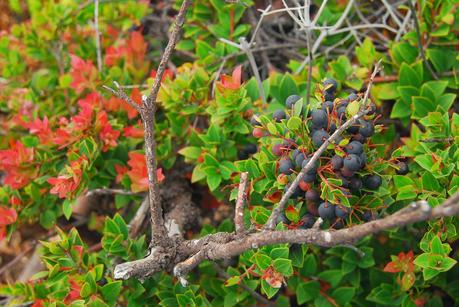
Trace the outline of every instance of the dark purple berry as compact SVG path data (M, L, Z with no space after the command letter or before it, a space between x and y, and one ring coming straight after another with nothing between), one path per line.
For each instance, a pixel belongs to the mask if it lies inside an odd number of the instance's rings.
M357 134L359 130L360 126L358 124L355 124L351 125L348 129L347 127L347 132L351 134Z
M363 186L363 183L360 177L356 176L354 176L350 178L349 184L349 188L353 191L360 191Z
M287 175L289 175L293 173L294 166L290 158L288 157L282 157L279 161L279 173Z
M351 212L351 208L343 206L338 205L336 206L335 207L335 216L342 219L346 219L349 215Z
M396 169L396 174L400 175L404 175L408 174L409 170L408 165L404 162L400 162L396 164L397 170Z
M360 169L361 163L359 156L358 156L354 154L348 154L344 159L344 163L343 161L344 168L345 168L350 171L354 172Z
M313 145L317 148L321 146L330 136L325 130L321 129L322 130L318 130L313 133L312 138Z
M313 110L311 113L311 118L313 125L317 128L326 128L328 125L328 116L326 112L320 109L316 110Z
M317 174L315 173L311 174L305 174L302 179L304 182L309 183L310 183L314 182L317 178Z
M306 213L301 219L302 225L299 227L305 229L311 228L314 225L315 221L315 219L313 215Z
M315 203L319 201L320 199L320 195L316 190L312 189L309 189L305 194L305 198L307 202L311 202Z
M343 166L343 158L337 155L334 155L331 159L331 163L333 170L338 171L336 170L340 170Z
M321 203L318 209L319 215L323 220L329 220L334 218L335 216L335 210L334 205L333 205L328 202L325 202Z
M256 126L261 126L261 123L257 120L255 115L253 116L252 117L250 121L250 124L255 127Z
M382 179L381 176L374 174L376 175L368 175L364 177L363 183L365 187L371 190L375 190L379 188L380 187L382 183Z
M359 133L357 134L356 134L352 136L352 140L359 142L363 144L366 142L366 137L365 137Z
M273 114L272 118L277 122L281 122L282 119L286 119L286 114L284 110L276 110Z
M330 134L332 134L336 131L337 127L335 123L331 123L328 130ZM340 142L335 142L338 143Z
M375 114L376 110L376 106L375 103L370 103L368 107L369 110L367 114L370 115L371 115Z
M338 85L336 80L330 78L323 81L323 83L324 91L330 93L334 93L337 89L337 87Z
M298 153L294 159L295 163L295 165L297 168L301 168L302 166L302 164L306 157L305 154L301 153L299 153L299 155Z
M249 144L245 145L245 146L243 150L248 154L251 155L251 154L255 154L258 150L258 147L254 144Z
M301 97L297 95L290 95L290 97L289 95L285 101L285 104L288 109L290 109L294 106L295 102L296 102L301 99Z
M350 102L357 100L359 98L357 94L355 93L350 93L352 94L348 95L347 100Z
M317 161L315 161L312 166L310 170L306 173L309 174L314 174L316 173L319 166L319 162ZM306 158L302 163L302 168L306 167L306 166L309 162L312 159L310 158Z
M335 97L334 93L330 92L326 92L325 91L324 96L325 101L334 101Z
M353 176L355 172L350 170L345 167L344 166L341 170L341 175L346 178L349 178Z
M356 141L352 141L346 145L346 152L349 154L353 154L360 155L362 152L363 154L363 147L362 143Z
M272 153L277 156L281 156L282 155L284 151L284 147L283 144L274 144L272 147Z
M334 105L333 101L325 101L322 105L322 110L324 111L329 113L327 114L331 114L334 107Z
M343 120L341 121L346 120L346 107L344 106L340 106L339 108L338 106L337 113L338 119Z
M333 229L337 229L336 230L344 228L344 223L343 219L335 218L337 219L332 220L331 224Z
M370 122L362 120L361 119L360 124L359 132L362 136L366 137L370 137L374 134L375 130L374 129L374 125Z
M362 217L364 221L369 222L377 219L378 217L376 213L375 212L368 210L370 211L365 211Z

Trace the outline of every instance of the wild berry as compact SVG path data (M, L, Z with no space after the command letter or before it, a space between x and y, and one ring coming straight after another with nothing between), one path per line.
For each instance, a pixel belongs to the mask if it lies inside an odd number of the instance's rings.
M319 216L318 209L318 204L315 202L308 202L307 205L308 213L309 213L314 216L316 217Z
M365 137L359 133L356 134L352 136L352 140L359 142L363 144L366 142L366 137Z
M401 175L406 175L409 171L408 165L404 162L400 162L396 164L397 170L396 169L396 174Z
M357 94L355 93L350 93L352 94L348 95L347 100L350 102L357 100L359 98Z
M289 95L285 101L285 104L288 109L291 109L297 101L301 99L301 97L297 95L290 95L290 97Z
M304 214L300 220L302 222L302 226L301 224L300 228L307 229L311 228L314 224L315 223L315 219L313 215L306 213L305 216Z
M344 159L344 163L343 161L344 168L348 169L347 170L355 172L356 171L360 169L361 162L359 156L358 156L354 154L348 154Z
M362 143L356 141L352 141L346 145L346 152L349 154L353 154L360 155L362 152L363 154L363 147Z
M331 114L333 110L334 106L334 105L333 101L325 101L322 105L322 110L326 112L328 112L328 114Z
M343 167L341 170L341 175L346 178L348 178L352 177L355 173L356 172L348 169L349 168Z
M332 228L337 230L340 229L344 228L344 223L343 219L337 218L336 218L332 220L330 224L331 224Z
M273 114L272 118L277 122L281 122L282 119L286 119L286 114L284 110L276 110Z
M314 189L309 189L305 194L305 198L307 202L311 202L315 203L319 201L320 199L320 194Z
M253 136L256 138L260 138L266 135L265 134L265 133L263 129L258 127L253 129Z
M326 128L328 125L328 116L326 112L320 109L316 110L313 110L311 113L311 119L314 126L318 128Z
M340 106L339 108L338 106L337 113L338 119L340 119L342 121L346 120L346 107L344 106Z
M321 129L322 130L318 130L313 133L312 138L313 145L317 148L321 146L330 136L325 130Z
M289 175L293 173L294 166L290 158L288 157L284 157L279 160L279 173L287 175Z
M342 219L346 219L349 215L351 211L351 208L343 206L338 205L336 206L335 207L335 216Z
M253 115L250 121L250 124L253 126L261 126L261 123L256 119L257 118L255 117L259 115L254 115L254 117Z
M375 114L376 110L376 106L375 103L370 103L368 107L369 110L367 114L370 115L371 115Z
M302 164L303 162L306 158L305 154L303 153L299 153L299 155L298 153L294 159L296 168L297 167L298 168L302 168Z
M332 93L336 91L338 85L336 80L330 78L323 81L323 85L324 89L325 92Z
M358 124L354 124L352 125L348 128L347 129L346 131L351 134L357 134L359 131L360 126Z
M332 134L336 131L337 127L335 123L331 123L328 130L330 134ZM334 141L337 143L340 143L338 142Z
M319 162L317 161L315 161L312 166L310 170L306 173L309 174L315 174L319 166ZM306 167L306 166L309 162L312 159L310 158L306 158L302 163L302 168Z
M317 174L315 173L311 174L305 174L302 179L304 181L307 183L311 183L315 181L317 178Z
M283 144L274 144L272 147L272 153L277 156L281 156L283 154L284 150Z
M362 217L364 221L369 222L377 219L378 217L376 213L372 211L368 210L369 211L365 211Z
M359 133L363 136L366 137L371 137L374 133L375 132L374 127L372 123L367 121L361 120L360 123Z
M330 92L324 92L324 97L325 101L334 101L335 97L334 93Z
M343 158L337 155L334 155L331 159L331 163L333 170L337 171L343 167Z
M306 192L306 191L310 190L311 183L310 185L310 183L303 180L301 180L298 185L301 190Z
M381 186L382 182L382 178L378 175L374 174L376 175L369 175L365 176L363 182L365 187L371 190L375 190L379 188Z
M352 191L357 192L361 190L363 186L363 183L360 177L358 176L354 176L350 178L349 183L349 187Z
M322 219L327 220L333 219L335 216L335 212L334 205L333 205L328 202L324 202L320 204L318 210L319 215Z
M248 155L254 154L258 151L258 147L254 144L253 144L249 143L251 144L246 144L244 148L243 147L243 151L244 151L248 154L250 154Z

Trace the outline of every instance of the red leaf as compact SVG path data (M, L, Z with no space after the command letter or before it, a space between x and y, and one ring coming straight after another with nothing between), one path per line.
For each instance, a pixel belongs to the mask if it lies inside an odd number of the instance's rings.
M27 148L19 141L10 143L10 149L4 150L0 150L0 170L4 170L6 172L6 176L4 182L6 185L10 185L14 189L20 189L26 185L37 176L37 167L33 164L34 158L34 148Z
M390 262L385 266L385 267L383 271L385 272L394 273L400 272L401 269L398 267L398 263Z
M232 79L233 83L238 85L240 86L242 82L242 65L238 65L233 71L232 75Z
M137 124L137 126L130 126L126 127L123 129L125 138L126 137L129 137L143 139L144 137L144 129L143 129L141 121L139 120ZM138 126L140 127L137 127Z
M90 60L86 61L82 59L75 55L71 55L71 69L70 73L72 77L72 81L71 85L79 95L79 93L88 88L95 88L95 82L98 78L98 74L97 70L93 64Z
M53 134L52 130L50 128L48 118L45 116L43 120L41 120L38 118L36 119L32 122L27 125L28 128L30 133L38 136L41 143L42 144L49 144L52 142Z
M146 164L145 155L141 153L131 152L129 154L130 161L129 159L128 164L131 169L127 173L131 180L131 190L134 192L142 192L148 190L148 172ZM157 171L157 176L158 182L162 182L165 178L160 167Z
M85 157L80 157L79 159L74 161L70 162L70 167L65 169L66 173L57 177L50 178L46 181L53 186L50 191L51 194L58 194L59 198L65 198L71 195L79 186L82 178L83 168L87 161Z
M221 90L222 88L225 89L236 90L240 88L242 82L241 77L242 79L242 66L238 65L234 70L232 74L232 76L225 75L221 75L221 81L217 83L217 87Z
M0 226L4 226L9 225L13 223L17 220L17 214L15 210L11 208L1 207L0 208Z

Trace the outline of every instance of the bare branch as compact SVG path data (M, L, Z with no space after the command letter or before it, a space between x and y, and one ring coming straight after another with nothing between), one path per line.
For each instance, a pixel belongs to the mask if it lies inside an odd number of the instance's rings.
M130 98L126 93L122 87L115 81L114 80L114 84L117 89L118 90L115 90L105 85L102 85L103 88L108 91L112 93L112 94L120 99L124 100L126 102L140 113L141 113L141 107Z
M275 228L279 214L283 211L286 204L295 190L306 173L312 169L315 164L320 158L323 153L327 148L329 144L331 144L349 127L354 124L357 120L361 118L369 112L366 109L369 94L373 80L376 75L380 70L380 66L381 60L375 66L371 77L359 112L348 120L335 131L317 150L310 159L308 163L305 165L292 183L288 190L284 193L278 205L274 208L272 213L268 221L265 226L265 229L269 229L271 230Z
M85 196L88 197L95 195L115 195L113 194L122 195L142 195L143 193L134 192L126 190L121 189L103 188L99 188L101 189L96 189L90 190L87 192Z
M238 194L236 203L234 220L237 234L243 234L245 231L243 215L244 217L244 206L247 199L248 177L248 172L243 172L240 176L240 182L238 190Z

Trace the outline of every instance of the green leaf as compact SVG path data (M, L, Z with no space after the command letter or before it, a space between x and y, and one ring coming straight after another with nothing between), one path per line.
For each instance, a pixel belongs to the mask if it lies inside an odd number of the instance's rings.
M417 88L421 87L423 79L422 75L420 75L411 67L407 64L406 63L402 63L399 73L399 81L400 85L405 86L405 85L410 86Z
M199 147L196 147L191 146L183 148L177 152L189 159L194 160L196 160L200 155L202 151L203 150Z
M341 270L327 270L320 272L317 276L317 277L330 283L332 287L336 287L339 283L343 277Z
M291 276L293 273L293 269L291 260L282 258L277 258L279 259L275 259L273 263L275 270L281 273L285 276Z
M287 247L275 247L277 248L273 248L270 253L270 257L274 259L281 258L288 258L289 256L289 248Z
M334 290L331 295L339 305L339 306L343 306L345 303L349 303L351 301L355 294L356 290L354 287L341 287Z
M66 199L63 203L63 213L67 220L69 220L72 214L72 207L73 201Z
M105 284L100 290L104 298L107 302L115 302L121 290L122 282L120 281L116 281Z
M217 189L220 185L222 181L222 177L220 175L216 174L215 175L209 176L207 178L207 183L209 187L210 191L213 191Z
M292 116L288 121L287 123L287 127L291 130L296 131L294 130L299 130L302 124L302 120L300 118L296 116Z
M260 269L264 270L268 268L271 265L272 259L268 256L260 252L259 252L255 254L254 257L255 262Z
M320 286L319 282L315 281L307 281L309 282L300 283L297 287L296 292L297 300L298 304L302 305L303 304L314 299L319 296L320 290Z

